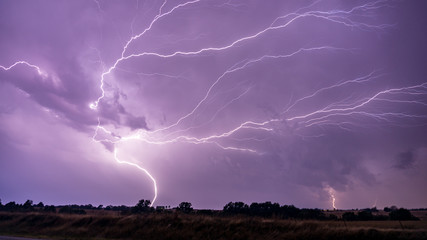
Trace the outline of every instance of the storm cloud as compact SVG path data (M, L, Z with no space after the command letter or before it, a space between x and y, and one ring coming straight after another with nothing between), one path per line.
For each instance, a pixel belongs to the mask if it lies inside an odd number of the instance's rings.
M75 203L133 205L140 199L154 199L153 176L159 189L155 205L176 205L182 201L191 201L196 208L220 208L229 201L272 201L304 207L331 208L331 193L335 195L337 208L352 208L397 205L405 207L424 207L427 197L423 187L426 183L427 157L427 62L426 3L422 1L289 1L145 1L6 1L0 2L0 160L0 198L4 201L24 201L28 198L50 204ZM147 173L122 161L140 165Z

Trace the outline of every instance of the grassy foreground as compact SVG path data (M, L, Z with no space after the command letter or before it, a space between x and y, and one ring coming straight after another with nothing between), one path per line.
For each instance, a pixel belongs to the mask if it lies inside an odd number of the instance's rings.
M172 213L154 213L127 215L94 213L84 215L75 215L51 213L18 213L0 212L0 235L41 237L51 239L350 239L427 239L427 221L407 221L399 223L398 221L372 221L358 222L299 220L265 219L257 217L237 216L228 217L222 216L207 216L194 214Z

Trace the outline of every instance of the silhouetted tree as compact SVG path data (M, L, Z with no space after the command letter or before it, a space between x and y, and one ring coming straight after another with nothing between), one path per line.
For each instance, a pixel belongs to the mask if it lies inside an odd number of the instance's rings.
M11 212L19 210L20 206L21 205L17 204L13 201L11 202L10 202L4 205L3 209L6 211L11 211Z
M39 202L36 206L36 207L41 208L45 207L44 206L44 203L43 202Z
M369 220L373 220L373 216L371 212L366 210L358 212L358 220L365 221Z
M223 207L223 211L224 213L237 214L243 214L248 213L249 207L248 205L242 202L230 202Z
M300 209L295 207L296 206L290 205L284 205L280 207L280 211L282 216L282 218L297 218L300 212Z
M146 200L142 199L133 207L132 207L131 211L132 213L136 213L149 212L155 209L150 207L151 202L150 200Z
M155 210L157 210L155 211L159 213L165 211L166 207L164 206L156 206Z
M419 220L419 219L413 216L409 210L402 208L395 210L390 212L389 215L391 220Z
M393 205L394 206L388 207L384 207L384 211L387 212L389 212L394 211L399 209L397 207Z
M22 207L24 211L30 211L34 210L33 207L33 201L31 200L27 200L23 205Z
M181 202L178 207L177 209L182 212L187 213L189 213L193 211L192 204L189 202Z
M136 207L142 208L146 208L150 206L151 202L150 200L145 200L144 199L140 200L137 204Z
M123 215L126 215L131 214L132 210L133 212L134 207L129 207L124 205L118 206L117 206L110 205L105 208L106 210L115 211L121 211L119 212Z
M54 205L45 205L43 209L44 212L50 212L55 213L56 211L56 209Z
M321 220L326 219L326 217L322 210L318 209L301 209L300 213L299 214L299 218L304 219L314 219Z
M250 205L250 214L253 215L265 217L271 217L275 212L276 214L280 212L280 205L277 203L272 203L269 201L262 203L257 203L255 202Z

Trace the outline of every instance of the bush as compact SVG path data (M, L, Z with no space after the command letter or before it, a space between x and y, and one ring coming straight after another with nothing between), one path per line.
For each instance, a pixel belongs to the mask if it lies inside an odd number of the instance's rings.
M298 208L292 205L284 205L282 206L281 206L280 210L282 217L283 218L287 219L288 218L297 218L301 210Z
M373 216L371 212L366 210L364 211L360 211L358 214L358 220L365 221L369 220L373 220Z
M346 212L342 215L342 219L346 221L354 221L358 219L358 218L355 214L354 212Z
M280 212L280 205L277 203L272 203L269 201L262 203L257 203L255 202L250 205L250 214L252 215L264 217L270 217L274 215L278 215Z
M300 213L299 214L299 218L304 219L313 219L322 220L326 219L326 217L324 213L319 209L301 209Z
M237 214L243 214L248 213L249 207L248 205L242 202L230 202L224 206L223 211L224 213Z
M50 212L55 213L56 211L56 210L55 206L51 205L49 206L50 205L45 205L43 209L44 212Z
M59 209L59 213L72 214L86 214L86 211L82 209L76 209L69 206L64 206Z
M151 203L151 201L150 200L146 200L142 199L133 207L132 206L131 212L133 213L137 213L150 212L154 211L154 208L150 207Z
M188 202L181 202L178 207L177 209L182 212L187 213L189 213L193 211L192 204Z
M409 210L402 208L395 210L390 212L389 215L391 220L419 220L419 219L413 216Z

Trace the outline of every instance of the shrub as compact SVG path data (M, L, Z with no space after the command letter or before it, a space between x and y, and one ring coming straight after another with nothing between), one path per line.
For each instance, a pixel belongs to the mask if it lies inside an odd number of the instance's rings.
M391 220L419 220L419 219L413 216L409 210L402 208L395 210L390 212L389 215Z

